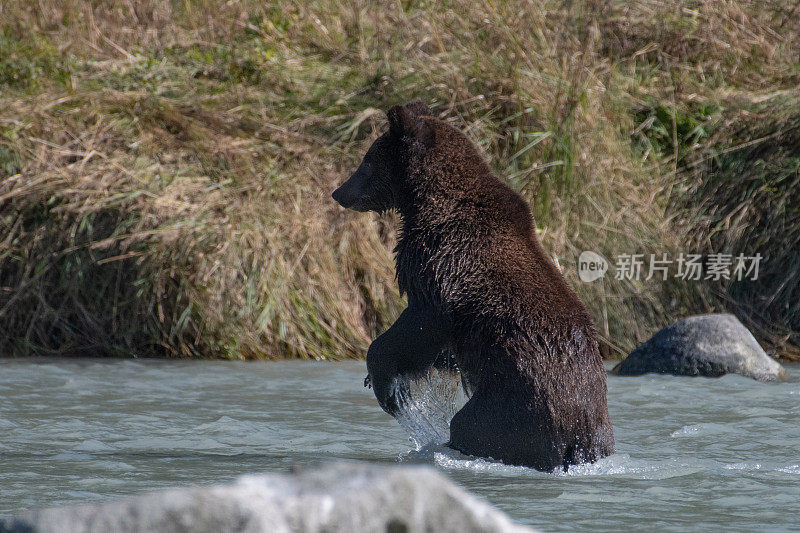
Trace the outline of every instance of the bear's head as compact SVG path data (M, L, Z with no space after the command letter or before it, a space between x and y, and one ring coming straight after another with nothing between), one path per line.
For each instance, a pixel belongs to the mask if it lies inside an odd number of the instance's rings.
M406 186L410 163L415 158L419 158L433 143L433 129L422 117L433 115L428 106L421 102L415 101L402 106L394 106L387 113L389 131L378 138L369 149L357 170L348 180L333 192L332 196L341 206L359 211L375 211L380 212L398 207L398 200L403 194Z

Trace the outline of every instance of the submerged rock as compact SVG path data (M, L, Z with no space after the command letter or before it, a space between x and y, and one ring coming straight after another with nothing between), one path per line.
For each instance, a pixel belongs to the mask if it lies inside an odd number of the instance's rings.
M766 354L750 332L733 314L707 314L684 318L662 329L646 342L637 347L630 355L613 369L613 373L624 376L633 376L648 373L667 373L676 375L717 377L729 373L736 373L761 381L772 381L780 379L786 373L782 366Z
M121 533L138 531L181 532L372 532L530 532L528 528L513 523L506 515L466 492L430 467L379 466L355 463L337 463L313 470L290 474L246 475L229 485L177 489L130 497L118 502L47 509L33 512L0 523L0 532L110 532Z

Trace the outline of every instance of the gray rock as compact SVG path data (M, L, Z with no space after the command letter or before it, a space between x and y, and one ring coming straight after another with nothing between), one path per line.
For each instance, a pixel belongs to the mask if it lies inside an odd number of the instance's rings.
M767 355L750 332L733 314L707 314L683 318L664 328L638 347L624 360L613 369L613 373L624 376L631 376L649 373L667 373L676 375L717 377L729 373L736 373L761 381L774 381L784 377L786 372L781 365Z
M33 512L0 523L0 533L13 532L105 533L148 532L339 532L530 532L528 528L513 523L506 515L464 491L432 468L419 466L379 466L362 463L336 463L316 470L290 474L246 475L229 485L177 489L130 497L118 502L47 509Z

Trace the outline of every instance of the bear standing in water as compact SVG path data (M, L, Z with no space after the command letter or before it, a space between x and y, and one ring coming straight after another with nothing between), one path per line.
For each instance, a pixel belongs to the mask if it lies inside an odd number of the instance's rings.
M333 193L333 198L344 207L360 211L398 209L403 223L396 250L397 277L401 293L408 295L408 305L396 322L370 345L367 355L368 379L382 408L393 416L398 410L398 376L422 374L434 364L442 353L452 354L473 396L451 421L449 446L461 452L546 471L594 460L614 453L614 438L607 407L605 375L592 322L583 305L539 244L529 208L523 198L497 178L465 135L433 116L425 104L414 102L389 110L389 130L373 143L354 175Z

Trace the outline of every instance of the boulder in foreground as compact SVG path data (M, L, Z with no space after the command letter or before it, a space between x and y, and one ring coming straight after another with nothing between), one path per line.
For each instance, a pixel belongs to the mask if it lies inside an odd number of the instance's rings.
M729 373L735 373L761 381L773 381L781 379L786 373L782 366L766 354L750 332L733 314L707 314L688 317L677 321L661 330L650 339L638 347L624 360L613 369L613 373L624 376L633 376L648 373L667 373L675 375L717 377Z
M316 470L290 474L245 475L232 484L171 490L130 497L119 502L45 509L0 522L0 533L60 532L65 533L113 532L117 533L155 531L163 533L180 532L383 532L531 532L528 528L513 523L506 515L466 492L431 467L405 466L381 466L353 463L336 463Z

